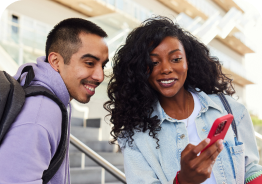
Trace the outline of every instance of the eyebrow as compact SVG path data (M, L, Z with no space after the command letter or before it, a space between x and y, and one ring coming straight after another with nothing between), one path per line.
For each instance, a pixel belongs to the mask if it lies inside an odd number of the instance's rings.
M91 54L86 54L82 56L81 59L88 58L92 58L98 61L101 59Z
M103 65L106 65L109 61L109 59L106 59L103 63Z
M177 51L180 51L180 49L176 49L174 50L173 50L168 53L169 55ZM158 54L150 54L150 56L158 56Z

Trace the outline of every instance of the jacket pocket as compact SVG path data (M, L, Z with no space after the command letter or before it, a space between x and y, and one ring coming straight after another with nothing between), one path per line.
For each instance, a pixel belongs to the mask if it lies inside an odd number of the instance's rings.
M236 146L229 147L227 142L226 144L226 148L229 154L230 160L231 160L231 164L233 169L234 177L236 181L236 184L242 184L244 183L245 171L245 164L244 151L244 147L243 143L240 142L239 141L237 146Z

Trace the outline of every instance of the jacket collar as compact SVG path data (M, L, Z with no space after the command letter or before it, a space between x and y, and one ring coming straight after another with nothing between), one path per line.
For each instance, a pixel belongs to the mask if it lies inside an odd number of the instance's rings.
M216 109L222 113L223 111L221 107L216 103L212 100L212 96L216 95L215 94L209 95L202 91L201 92L197 92L190 90L191 92L195 93L198 97L201 104L201 108L200 113L204 113L210 108ZM158 116L159 120L160 118L160 124L158 125L161 125L165 119L166 120L172 122L180 121L175 119L174 119L170 117L165 113L163 108L161 106L159 101L158 101L153 105L154 110L151 116L151 117Z
M201 103L201 110L202 112L206 112L208 109L209 108L213 108L221 112L222 114L223 112L223 111L221 107L215 102L214 101L212 97L218 96L216 94L208 95L204 92L202 91L197 93L196 93L199 98L199 99Z

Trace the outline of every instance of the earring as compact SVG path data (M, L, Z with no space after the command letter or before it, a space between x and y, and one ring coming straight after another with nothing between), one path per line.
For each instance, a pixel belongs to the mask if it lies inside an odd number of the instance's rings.
M57 72L60 73L59 69L57 69Z

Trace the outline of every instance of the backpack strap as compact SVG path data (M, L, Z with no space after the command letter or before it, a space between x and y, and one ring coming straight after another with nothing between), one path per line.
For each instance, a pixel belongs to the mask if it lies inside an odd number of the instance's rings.
M228 102L223 93L218 93L220 94L217 94L221 101L224 107L228 113L228 114L232 114L233 115L231 108ZM231 123L233 131L234 131L236 138L238 137L236 125L234 118L232 122L233 123Z
M63 161L66 154L67 148L67 141L68 119L68 115L66 107L64 105L59 98L54 95L51 91L42 86L30 86L24 89L26 98L27 97L32 96L42 95L47 97L54 101L60 108L62 113L62 126L60 142L58 146L55 154L53 157L47 170L44 171L42 176L43 184L47 184L50 180L53 177L60 167Z
M23 88L28 86L33 79L35 75L34 74L33 67L31 66L27 66L23 68L23 69L20 76L19 76L18 80L15 80L14 78L4 71L0 71L0 145L4 139L5 136L18 115L21 111L25 101L25 93L23 89ZM28 72L27 76L26 77L25 84L22 88L20 84L21 75L26 72Z
M21 77L23 73L27 72L27 73L24 86L21 87L25 88L28 87L31 82L34 78L35 76L33 68L31 65L27 65L29 66L24 67L18 79L17 80L20 84Z
M0 144L1 144L6 134L20 112L24 104L25 100L25 93L23 89L20 85L14 78L4 71L0 71Z

